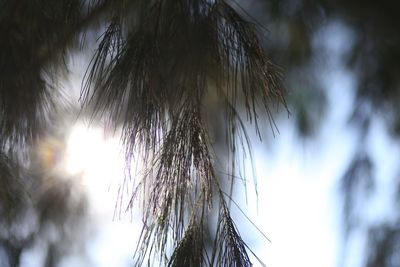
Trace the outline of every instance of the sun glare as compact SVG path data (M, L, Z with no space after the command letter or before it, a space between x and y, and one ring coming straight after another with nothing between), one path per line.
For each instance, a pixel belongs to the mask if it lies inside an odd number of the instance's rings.
M77 123L72 129L67 142L65 167L67 174L74 176L79 177L79 181L84 189L92 197L97 197L102 199L112 185L117 185L124 176L124 159L122 154L121 147L118 137L107 137L102 128L90 127L81 123Z

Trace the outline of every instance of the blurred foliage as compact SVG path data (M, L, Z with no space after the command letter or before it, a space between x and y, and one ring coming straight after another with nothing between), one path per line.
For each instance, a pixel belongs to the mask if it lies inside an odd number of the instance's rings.
M359 222L360 219L358 214L359 210L363 208L362 205L357 203L366 201L373 191L374 187L374 167L373 163L369 157L365 154L361 154L355 156L353 160L350 164L348 168L341 181L341 190L344 197L344 217L346 221L346 235L348 235ZM360 199L360 195L362 196Z
M85 243L86 229L85 225L86 221L87 202L85 194L72 177L66 177L65 172L57 171L57 165L64 159L56 154L61 153L59 144L64 141L58 139L56 144L54 139L45 139L35 148L30 156L31 163L29 167L25 168L18 166L9 158L2 154L0 164L1 185L0 198L0 250L5 252L6 258L2 258L2 266L20 266L22 254L31 250L38 246L42 247L45 267L58 266L62 259L66 257L76 249L81 250Z
M355 72L357 77L356 100L354 104L355 109L365 102L372 106L373 114L368 114L372 116L381 112L390 112L392 116L386 116L389 121L389 127L396 133L398 122L396 122L399 112L397 103L399 99L399 73L400 69L399 54L400 37L397 33L398 18L395 1L385 0L381 2L371 1L360 1L300 0L264 1L255 0L239 2L249 9L254 18L264 24L268 30L264 44L272 58L280 65L284 66L290 85L290 89L297 95L304 91L307 96L308 91L296 85L314 73L318 73L318 68L323 68L323 57L313 43L315 36L319 29L334 21L339 21L343 23L354 32L354 40L348 44L352 47L345 59L348 67ZM325 90L320 90L319 80L315 79L308 84L309 90L319 90L316 95L323 94ZM308 105L308 103L300 103L296 96L293 105L293 110L297 109L298 105ZM320 64L312 64L316 59L321 60ZM365 114L354 113L356 118ZM308 73L299 78L298 73ZM313 110L312 99L310 105L309 110ZM299 123L300 128L305 127ZM317 68L316 72L312 69Z
M393 143L397 143L399 137L400 113L399 99L400 93L400 35L397 30L400 23L396 1L386 0L381 1L339 0L275 0L267 1L255 0L251 1L240 1L255 18L268 28L268 37L263 43L276 63L284 66L290 90L287 100L294 116L300 137L313 136L321 123L323 123L326 112L326 96L327 88L322 88L319 79L311 79L324 68L324 52L314 45L315 37L320 29L333 22L340 22L351 31L352 36L348 43L346 54L342 58L348 71L355 75L355 81L353 109L348 122L356 128L358 137L354 156L343 175L340 186L343 197L345 233L346 239L351 237L352 231L366 225L369 229L365 265L369 267L382 266L398 266L400 261L398 230L400 222L389 222L384 220L377 224L369 225L359 213L368 208L368 198L372 196L377 183L375 169L381 162L374 162L368 148L371 122L376 119L383 119L388 132L392 133ZM388 207L389 212L399 215L398 202L393 201L393 207ZM399 184L399 177L395 176L392 181L395 185ZM340 103L335 103L335 107L340 108Z
M369 254L367 258L366 267L374 267L381 266L394 267L399 265L400 259L399 248L400 250L400 227L399 229L400 222L396 222L395 224L388 223L384 223L371 228L369 231L368 241L368 245L370 246Z
M10 151L9 153L19 154L34 140L42 133L44 133L55 112L60 100L60 91L56 89L57 83L55 82L60 74L58 70L62 69L63 64L59 64L62 60L75 38L74 32L83 18L80 0L66 1L34 1L0 1L0 69L1 73L0 92L0 132L1 138L0 146L2 151Z

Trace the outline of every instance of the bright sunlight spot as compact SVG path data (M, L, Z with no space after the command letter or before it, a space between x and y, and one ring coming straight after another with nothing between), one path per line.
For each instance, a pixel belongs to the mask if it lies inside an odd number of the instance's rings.
M72 127L66 144L65 153L65 170L70 176L78 178L76 182L80 183L82 190L86 192L90 206L90 212L92 227L96 237L92 239L88 248L88 254L92 260L92 266L106 267L109 266L129 266L132 259L132 251L136 244L140 227L132 216L119 216L116 212L116 205L119 188L124 179L125 161L122 147L118 133L110 137L101 125L97 127L79 122ZM68 264L65 266L71 266L76 264Z
M104 129L97 127L88 126L82 123L77 123L72 129L69 137L67 141L65 167L68 174L74 176L78 177L83 188L89 195L89 197L96 200L96 206L106 205L107 207L115 201L115 194L112 195L114 201L110 200L110 188L119 184L124 177L124 159L119 138L114 136L110 137L106 135Z

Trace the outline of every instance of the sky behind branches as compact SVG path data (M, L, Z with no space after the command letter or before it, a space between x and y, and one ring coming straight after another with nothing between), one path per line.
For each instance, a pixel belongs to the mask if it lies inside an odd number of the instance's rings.
M264 142L259 142L257 136L251 130L259 194L258 201L255 196L253 186L249 177L247 201L240 187L235 191L239 198L236 202L252 221L272 242L267 241L232 203L233 215L244 239L259 257L269 266L281 267L298 266L316 266L337 267L344 253L341 223L341 201L338 189L339 180L354 149L355 138L346 122L351 109L353 78L350 72L345 70L342 62L338 59L351 39L351 35L342 24L333 23L321 31L315 38L315 45L323 47L328 56L320 58L327 67L321 74L320 80L327 85L329 111L325 120L315 141L301 143L296 136L296 129L290 118L279 120L279 134L271 140L268 127L264 129L267 133ZM118 185L116 179L110 180L109 175L123 179L123 158L119 150L119 144L116 139L106 137L101 129L90 129L78 122L69 139L70 167L75 172L85 168L84 176L80 182L89 195L90 203L90 226L92 234L86 242L86 252L83 256L78 254L64 260L62 266L129 266L135 246L134 236L138 236L141 224L131 219L131 213L122 213L122 217L113 219ZM347 266L359 266L363 244L359 240L349 244L353 256L348 258ZM22 266L41 267L40 248L35 248L25 255ZM376 155L384 157L384 134L378 124L372 138L376 141L372 149L377 150ZM74 83L69 85L79 89L79 84ZM82 64L78 59L75 64ZM339 104L341 108L333 108ZM377 205L376 210L382 209ZM30 259L37 258L36 262Z

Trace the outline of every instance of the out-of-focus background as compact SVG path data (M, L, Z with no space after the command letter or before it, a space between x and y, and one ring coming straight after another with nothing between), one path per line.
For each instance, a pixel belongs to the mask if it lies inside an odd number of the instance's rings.
M260 119L262 142L249 123L248 128L252 143L254 171L247 172L248 185L245 192L238 186L234 189L235 203L231 203L234 218L244 240L259 258L269 267L314 266L341 267L400 267L400 163L399 135L400 131L400 48L399 17L395 1L317 0L245 0L228 2L242 15L256 22L262 42L269 57L283 69L290 116L285 109L276 110L274 117L279 132L271 130L267 117ZM49 137L37 143L32 154L35 168L23 175L9 174L16 168L4 158L0 162L0 172L3 176L0 185L0 266L38 267L43 266L133 266L132 259L140 229L140 207L126 212L119 196L124 189L128 196L132 188L124 179L124 159L117 133L100 122L93 122L83 116L77 119L79 113L78 102L82 79L91 56L90 51L70 54L69 70L60 84L77 110L65 114ZM18 183L7 181L6 177L20 177ZM249 157L244 164L247 170L252 168ZM253 190L253 177L257 182L258 193ZM133 167L140 169L140 163Z

